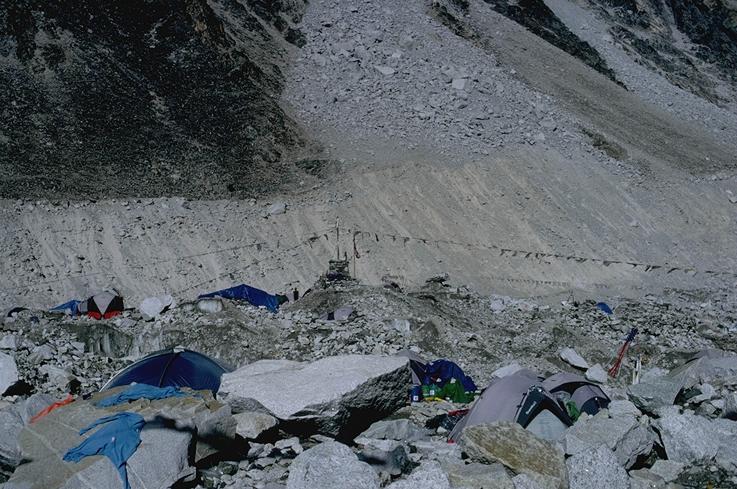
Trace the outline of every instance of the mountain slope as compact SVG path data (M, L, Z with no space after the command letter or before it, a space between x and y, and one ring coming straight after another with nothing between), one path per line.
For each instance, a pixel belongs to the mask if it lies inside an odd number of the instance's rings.
M280 93L284 59L288 56L289 41L300 43L300 32L292 27L303 7L299 1L252 2L191 0L46 2L14 0L0 14L0 197L107 197L130 195L246 196L275 188L294 172L292 166L285 164L285 147L303 143L300 132L275 101Z

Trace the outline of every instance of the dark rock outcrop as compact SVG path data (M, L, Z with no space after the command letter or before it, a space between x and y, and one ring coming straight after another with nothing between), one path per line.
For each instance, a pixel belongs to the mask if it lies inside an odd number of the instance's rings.
M300 0L265 1L135 0L125 2L84 0L71 4L62 1L12 0L7 8L0 9L0 197L86 198L147 195L246 196L275 188L298 170L287 160L285 148L304 143L299 131L277 103L282 86L282 66L292 43L301 44L303 38L295 27L304 6Z

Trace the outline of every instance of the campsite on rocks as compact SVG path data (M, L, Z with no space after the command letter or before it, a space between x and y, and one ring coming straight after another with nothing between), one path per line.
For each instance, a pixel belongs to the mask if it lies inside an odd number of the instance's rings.
M0 3L0 489L737 489L737 3L733 0L82 0L8 0Z

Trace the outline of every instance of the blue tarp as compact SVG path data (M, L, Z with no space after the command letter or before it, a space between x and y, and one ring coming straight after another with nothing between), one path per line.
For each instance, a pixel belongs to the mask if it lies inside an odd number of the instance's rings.
M603 302L596 303L596 307L603 312L609 315L613 314L612 310L607 304Z
M135 383L159 387L188 387L194 390L210 390L215 393L219 390L221 377L227 370L221 365L212 359L200 353L188 350L169 349L151 354L129 366L116 375L104 386L103 390L119 386Z
M200 295L199 298L207 298L218 297L236 300L244 300L255 306L263 306L272 312L277 312L279 305L277 297L262 290L243 284L233 287L205 294Z
M126 389L118 393L104 399L98 402L96 406L103 407L108 407L140 399L155 400L163 399L173 397L187 397L188 395L178 390L178 388L170 386L166 387L158 387L139 383L130 386Z
M67 302L54 307L49 310L52 312L61 312L70 311L68 312L71 316L75 316L79 314L79 304L82 302L78 300L71 300Z
M440 359L426 365L424 369L425 378L423 380L423 384L428 385L432 383L442 386L447 382L454 378L461 382L466 392L475 392L477 388L471 377L467 376L459 366L453 362L448 360Z
M124 489L130 489L127 473L127 460L134 454L141 442L140 433L145 423L144 418L137 413L123 412L101 418L79 432L80 436L99 425L105 425L75 447L68 450L62 459L71 462L78 462L87 456L103 455L109 458L118 471L123 484Z

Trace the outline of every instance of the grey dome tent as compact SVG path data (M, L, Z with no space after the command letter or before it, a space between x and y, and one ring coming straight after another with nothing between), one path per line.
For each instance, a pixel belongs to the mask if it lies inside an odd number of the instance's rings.
M219 390L222 374L230 371L230 369L213 359L203 354L181 348L173 348L156 352L146 356L123 369L107 382L101 390L104 390L133 383L142 383L159 387L169 386L180 387L187 387L197 390L211 390L214 394Z
M409 359L411 371L412 381L414 385L421 385L425 374L425 367L428 363L425 359L415 352L409 349L404 349L395 354L398 356L405 357Z
M579 375L565 372L552 375L542 382L542 387L554 395L560 392L566 392L570 397L580 411L592 415L607 407L611 401L600 387Z
M542 438L553 439L557 438L567 427L572 425L572 421L565 410L558 403L542 386L536 373L525 369L492 382L484 391L465 417L459 421L449 435L451 441L457 440L466 427L499 421L505 421L516 422Z

